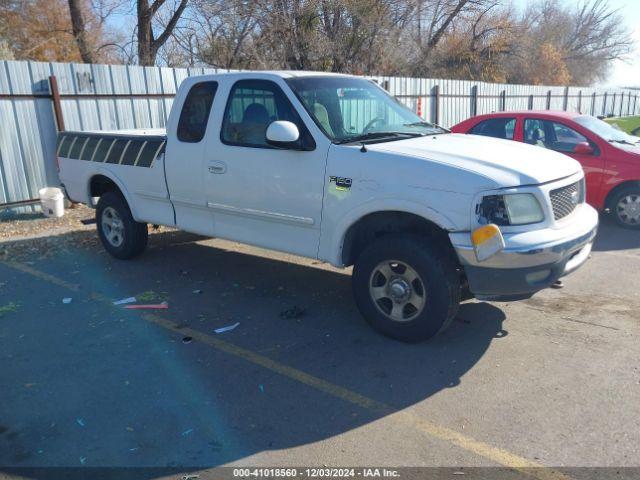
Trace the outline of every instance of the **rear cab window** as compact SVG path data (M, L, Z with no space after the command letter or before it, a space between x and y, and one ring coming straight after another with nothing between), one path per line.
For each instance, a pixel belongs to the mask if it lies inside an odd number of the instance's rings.
M198 143L204 138L213 101L218 87L218 83L214 81L207 81L194 84L189 91L183 105L181 112L177 129L177 137L179 141L187 143Z
M501 117L499 118L493 118L482 121L475 126L466 133L470 134L493 137L502 139L513 140L515 131L516 119L511 117Z

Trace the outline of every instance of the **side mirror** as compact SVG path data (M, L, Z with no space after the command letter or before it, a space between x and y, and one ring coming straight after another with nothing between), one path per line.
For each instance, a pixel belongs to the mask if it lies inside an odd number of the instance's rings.
M273 121L268 127L266 131L266 139L268 144L281 148L293 148L300 137L299 129L294 123L287 121Z
M594 149L593 148L589 143L585 142L581 142L577 144L576 144L573 150L573 153L578 154L586 155L590 155L594 153Z

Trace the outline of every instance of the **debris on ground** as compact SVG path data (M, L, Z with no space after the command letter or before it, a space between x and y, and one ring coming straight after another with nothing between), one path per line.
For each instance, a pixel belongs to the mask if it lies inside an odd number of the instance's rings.
M137 300L141 302L149 302L155 300L160 299L160 295L158 295L155 291L151 290L149 290L144 292L137 295L136 296Z
M62 299L62 303L65 304L70 304L72 302L72 298L70 297L66 297Z
M13 302L11 302L5 305L1 306L0 307L0 317L3 317L5 314L15 312L19 309L20 305L20 304Z
M76 421L81 427L84 427L85 425L85 423L83 419L81 418L77 418Z
M79 460L82 465L84 465L86 461L86 457L80 457Z
M213 331L217 334L218 334L227 332L233 330L239 326L240 324L240 322L236 322L235 324L223 327L218 328Z
M189 336L185 336L184 338L183 336L182 343L184 344L188 344L192 342L193 338Z
M191 292L194 294L202 294L202 290L198 289L194 290Z
M60 255L65 252L77 252L78 248L96 251L104 251L95 230L95 225L91 224L86 225L81 221L95 216L95 211L87 206L79 205L75 209L65 209L65 216L58 218L46 218L39 210L26 213L14 213L8 210L0 211L0 220L2 224L0 231L0 259L9 259L13 261L38 260ZM173 232L177 230L171 227L161 227L157 232L151 230L150 234Z
M39 211L23 213L13 213L10 211L4 211L2 217L3 230L0 233L0 239L16 237L26 237L46 233L52 230L60 230L83 229L80 224L81 220L94 215L93 210L87 207L83 207L72 210L66 209L64 217L56 218L52 218L46 217Z
M167 302L163 302L159 304L145 304L127 305L123 308L130 309L168 309L169 307Z
M264 385L261 384L258 386L261 392L264 393Z
M299 306L293 306L292 308L285 310L280 313L280 317L284 319L295 319L300 318L304 316L306 312L306 309L298 307Z
M184 436L186 436L192 433L193 431L192 427L191 429L190 429L183 431L181 435Z
M136 297L127 297L129 298L125 298L113 302L113 305L120 305L137 302L137 301Z

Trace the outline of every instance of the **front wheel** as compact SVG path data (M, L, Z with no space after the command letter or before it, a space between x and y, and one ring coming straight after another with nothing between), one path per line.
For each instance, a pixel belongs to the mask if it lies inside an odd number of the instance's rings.
M616 223L620 226L631 229L640 229L640 185L631 185L621 189L611 198L610 205L610 210Z
M96 209L96 222L99 237L105 249L113 256L120 259L130 259L142 253L147 245L148 237L147 223L135 222L126 201L121 194L114 192L107 192L101 196Z
M460 301L460 280L455 264L441 248L422 237L411 235L393 234L378 239L363 251L355 263L352 280L356 303L364 318L380 333L395 339L407 342L416 342L429 339L445 329L455 317Z

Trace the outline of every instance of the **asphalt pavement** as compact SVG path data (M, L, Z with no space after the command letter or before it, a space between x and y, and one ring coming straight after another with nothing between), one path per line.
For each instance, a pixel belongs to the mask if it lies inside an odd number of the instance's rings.
M536 467L640 466L640 232L624 231L604 221L589 263L565 280L565 289L543 291L527 301L508 303L465 302L451 328L430 342L409 346L378 335L362 320L351 297L350 270L337 270L318 262L176 231L152 235L149 249L135 261L116 261L100 248L77 247L32 258L8 259L0 264L0 472L11 473L15 467L158 467L193 473L221 465L276 466L477 466ZM143 303L168 302L167 310L128 310L111 302L134 295ZM235 328L220 334L214 330L239 323Z

